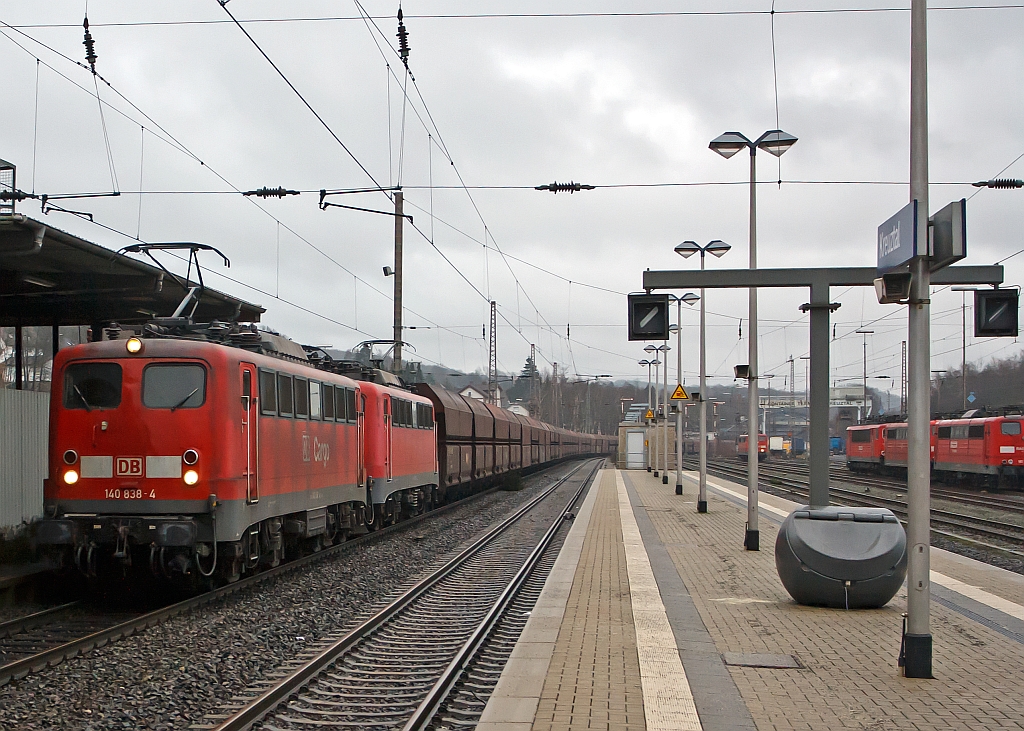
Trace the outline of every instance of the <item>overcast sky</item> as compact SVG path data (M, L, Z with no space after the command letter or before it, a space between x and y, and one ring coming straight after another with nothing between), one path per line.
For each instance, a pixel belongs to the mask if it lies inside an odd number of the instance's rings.
M232 0L227 7L240 21L288 18L288 22L248 22L244 27L348 149L335 140L239 29L230 20L217 0L147 3L94 0L87 5L101 74L111 86L97 84L106 107L101 121L91 74L53 52L84 62L81 25L85 3L3 2L0 43L5 91L0 128L0 157L17 164L19 188L49 194L112 190L104 121L120 197L64 202L125 236L65 213L49 213L45 222L116 250L130 242L195 240L219 247L232 261L228 271L209 258L209 285L268 308L263 322L301 342L347 348L366 338L391 338L391 281L381 271L393 262L393 218L337 208L320 211L316 192L258 202L227 191L280 186L305 191L402 185L415 228L406 225L406 324L431 328L406 332L418 358L464 370L487 369L487 299L499 303L498 358L502 370L519 370L535 342L542 371L556 362L571 373L645 377L640 346L625 339L625 292L640 290L642 270L699 267L671 251L679 241L723 239L735 248L708 267L738 268L747 266L747 157L722 158L707 149L709 140L730 129L755 137L777 125L800 139L780 161L758 154L758 258L761 266L874 265L876 227L909 200L909 11L850 12L893 5L875 1L777 2L772 43L771 1L639 2L470 2L410 0L404 4L415 84L407 81L396 53L396 3L365 0L366 22L353 2ZM1023 248L1024 190L975 190L968 183L997 176L1024 178L1024 5L1000 9L933 9L929 17L931 210L968 196L969 264L990 264ZM900 341L906 338L906 308L877 305L870 289L832 290L838 309L832 355L833 379L861 377L863 341L852 331L868 326L868 375L900 377ZM803 391L808 319L797 310L807 292L779 290L761 296L761 369L778 389L796 358L796 390ZM732 364L746 362L746 294L709 291L709 369L719 383L731 382ZM961 294L941 290L932 297L932 369L960 366ZM968 339L967 359L977 364L1020 353L1016 341ZM685 377L697 380L697 311L683 313ZM389 210L389 198L379 191L330 199L363 208ZM570 180L605 187L568 195L520 188ZM1005 262L1007 284L1024 282L1024 254ZM449 17L531 13L591 13L585 17ZM39 218L38 203L26 202L19 209Z

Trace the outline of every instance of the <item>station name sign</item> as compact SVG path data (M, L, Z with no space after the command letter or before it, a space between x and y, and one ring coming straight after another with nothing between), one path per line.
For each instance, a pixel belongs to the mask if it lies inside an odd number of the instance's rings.
M905 264L917 256L917 212L918 202L914 200L878 227L877 240L877 271L883 273Z

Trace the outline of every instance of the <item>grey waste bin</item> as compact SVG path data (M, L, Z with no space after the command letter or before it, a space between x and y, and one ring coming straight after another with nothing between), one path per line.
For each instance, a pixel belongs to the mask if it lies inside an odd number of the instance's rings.
M782 584L799 604L840 608L874 608L884 606L901 587L907 572L907 544L905 531L891 510L881 508L831 506L819 508L803 506L789 515L779 530L775 547L776 565Z

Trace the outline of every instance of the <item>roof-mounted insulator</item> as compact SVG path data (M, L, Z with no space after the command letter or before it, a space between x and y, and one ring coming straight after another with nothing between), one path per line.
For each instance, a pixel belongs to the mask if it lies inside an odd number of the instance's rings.
M1016 179L992 179L994 180L981 181L973 183L973 187L981 187L1001 189L1018 188L1024 187L1024 180Z
M572 182L564 183L552 182L554 183L537 186L534 188L537 190L548 190L553 193L562 192L567 192L571 193L583 190L593 190L596 186Z
M243 196L254 196L262 198L268 198L273 197L282 198L289 195L299 195L301 191L286 189L282 187L272 188L263 187L259 189L243 192Z
M98 58L95 52L94 44L94 40L89 30L89 22L86 15L83 23L84 31L84 39L83 44L86 50L85 58L89 65L92 73L96 74L95 64Z
M410 53L410 47L408 41L408 33L403 21L403 14L401 8L399 8L397 16L399 23L397 37L399 41L399 54L406 69L408 70L408 60Z

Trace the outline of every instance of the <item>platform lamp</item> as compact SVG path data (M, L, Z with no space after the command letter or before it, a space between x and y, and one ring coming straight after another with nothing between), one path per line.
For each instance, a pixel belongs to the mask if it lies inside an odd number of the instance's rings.
M779 158L797 141L796 137L780 130L768 130L754 142L739 132L726 132L710 142L709 148L727 159L746 148L750 152L749 174L749 269L756 269L756 153L759 148ZM757 366L757 303L756 288L750 288L749 293L749 316L748 423L756 425L758 419ZM748 482L747 523L743 546L748 550L759 550L758 509L758 463L756 459L748 459Z
M639 365L648 367L647 405L647 410L651 410L651 367L653 364L653 360L643 359L638 361ZM650 459L650 454L649 449L644 449L647 453L647 470L651 472ZM650 420L645 418L645 423L648 428L650 424ZM647 440L647 436L645 432L645 443Z
M866 361L866 337L870 334L874 334L873 330L860 328L854 332L862 335L863 347L863 361L862 384L863 391L862 393L863 415L861 421L867 418L868 414L867 374Z
M700 416L699 481L697 508L698 513L707 513L707 472L706 393L706 337L704 287L700 291L699 372ZM688 258L696 253L700 254L701 271L705 270L705 257L708 252L719 258L723 257L732 247L728 244L716 238L703 247L690 240L681 243L674 248L675 252L684 258ZM680 480L677 478L677 494L682 494Z
M668 352L671 348L667 342L657 348L662 354L664 365L663 371L664 383L661 399L661 405L664 412L663 433L663 447L661 456L663 457L662 484L668 484L668 432L669 410L668 377Z
M692 292L688 292L679 297L674 297L677 304L677 325L670 327L670 333L674 330L677 335L677 384L681 386L682 376L681 307L684 302L690 306L699 300L703 300L700 296ZM676 431L676 456L677 460L676 477L676 495L682 495L682 410L677 406ZM703 400L703 382L701 388L701 397Z
M653 422L656 426L657 420L658 392L658 370L657 366L661 363L658 357L657 347L652 344L648 344L643 350L650 355L654 371L653 391L649 389L648 409L654 414ZM649 455L648 468L648 472L654 471L654 475L658 476L657 466L654 461L651 447L656 445L650 443L650 427L652 422L648 421L648 449Z

